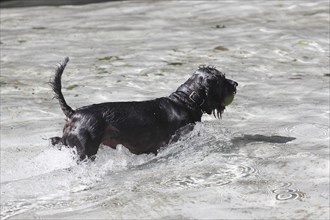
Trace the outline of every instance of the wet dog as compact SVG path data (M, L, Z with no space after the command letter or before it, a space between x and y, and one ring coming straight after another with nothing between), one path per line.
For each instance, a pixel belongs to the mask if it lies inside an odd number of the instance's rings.
M159 149L178 137L185 130L192 130L194 123L200 121L203 113L212 114L220 118L226 106L231 103L236 93L237 82L226 78L224 74L219 71L215 68L210 66L200 66L194 74L174 92L167 97L163 97L152 100L135 102L111 102L96 104L79 108L74 110L67 104L61 91L61 76L70 58L66 58L56 69L55 77L50 82L56 98L58 99L62 110L66 117L66 121L63 131L63 136L50 138L52 145L60 144L71 147L76 147L80 160L87 158L93 158L102 144L115 148L118 144L122 144L131 152L135 154L152 153L156 154Z

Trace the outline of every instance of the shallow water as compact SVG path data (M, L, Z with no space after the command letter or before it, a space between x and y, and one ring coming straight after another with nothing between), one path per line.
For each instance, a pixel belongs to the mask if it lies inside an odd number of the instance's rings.
M220 1L112 2L81 6L37 7L1 10L1 219L142 219L204 218L247 219L273 218L286 219L300 218L313 219L329 219L329 17L329 5L328 1L247 2L226 2ZM189 77L200 64L215 65L233 79L239 83L238 93L232 105L227 108L221 121L206 115L192 132L160 151L158 155L133 155L121 146L116 151L102 145L95 161L76 165L73 152L67 149L60 151L49 147L47 138L61 134L64 117L47 83L53 74L56 63L62 60L64 56L69 56L71 60L63 76L63 91L68 103L73 107L108 101L131 100L142 100L168 95Z

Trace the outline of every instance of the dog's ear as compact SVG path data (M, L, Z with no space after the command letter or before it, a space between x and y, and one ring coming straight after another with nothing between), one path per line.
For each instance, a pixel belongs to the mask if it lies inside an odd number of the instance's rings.
M211 111L210 107L206 106L207 107L203 107L203 111L209 115L213 114L212 113L212 109Z
M208 97L212 96L211 91L212 93L212 89L214 89L217 85L217 80L215 76L210 76L206 77L204 81L204 85L206 97Z
M203 110L208 114L212 114L213 110L219 108L219 104L221 96L221 89L223 85L223 80L226 78L221 78L221 80L218 76L214 75L208 75L204 80L204 86L205 96L206 98L205 103L203 106Z
M209 77L208 77L204 79L203 84L204 84L203 87L205 95L205 102L204 102L202 107L203 111L210 115L212 112L212 107L210 105L211 98L212 94L211 95L212 91L211 90L214 83L215 83L214 80Z

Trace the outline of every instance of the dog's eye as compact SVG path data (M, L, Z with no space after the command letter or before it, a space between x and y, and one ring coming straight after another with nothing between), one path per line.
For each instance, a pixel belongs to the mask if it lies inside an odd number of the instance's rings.
M216 81L216 82L218 86L222 86L223 84L223 80L219 79Z
M210 78L207 78L206 80L207 84L214 84L216 82Z

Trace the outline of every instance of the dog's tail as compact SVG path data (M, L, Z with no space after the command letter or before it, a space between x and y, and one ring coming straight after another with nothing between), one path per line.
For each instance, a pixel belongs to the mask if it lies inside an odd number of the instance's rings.
M62 110L66 116L67 117L69 118L74 112L72 108L68 105L67 104L61 91L62 86L61 83L61 77L66 66L69 61L69 59L70 58L66 57L63 62L58 65L56 70L55 72L55 76L49 83L51 86L55 94L54 98L58 99Z

